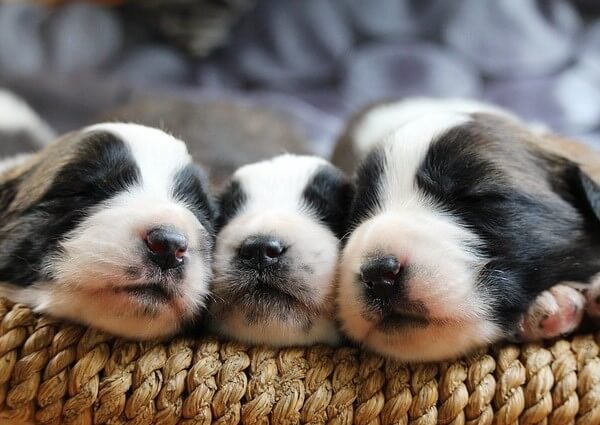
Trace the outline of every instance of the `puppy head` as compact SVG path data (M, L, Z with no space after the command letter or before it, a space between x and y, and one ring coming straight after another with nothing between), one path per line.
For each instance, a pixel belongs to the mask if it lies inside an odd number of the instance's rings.
M333 321L334 282L337 268L339 239L344 230L352 194L351 185L341 172L322 159L306 156L283 155L270 160L244 166L237 171L221 198L221 208L215 254L214 304L210 308L217 331L231 337L253 342L283 345L337 341L337 335Z
M191 162L184 144L159 130L131 124L100 124L68 135L18 166L4 173L1 190L2 224L0 230L0 280L11 283L4 286L4 292L14 300L30 304L37 310L89 324L119 335L144 339L172 334L202 306L211 273L211 254L214 236L212 227L213 209L206 191L203 175Z
M357 193L351 216L352 233L342 254L338 300L343 330L351 337L380 352L404 360L436 360L455 356L508 335L516 328L518 319L538 293L563 280L585 281L600 270L600 223L597 217L599 188L572 163L562 158L544 153L531 140L537 136L511 120L488 114L444 111L414 118L396 130L366 157L356 174Z

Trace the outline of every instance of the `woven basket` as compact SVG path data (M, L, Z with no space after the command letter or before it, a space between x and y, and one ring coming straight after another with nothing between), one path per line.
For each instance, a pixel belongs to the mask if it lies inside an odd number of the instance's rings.
M181 424L296 424L300 423L361 424L497 424L600 425L600 335L580 335L542 345L505 346L480 352L462 360L444 363L405 365L351 348L312 347L308 348L270 349L208 339L176 339L168 343L136 343L114 338L100 332L34 315L29 308L0 299L0 424L31 422L47 424L77 423Z

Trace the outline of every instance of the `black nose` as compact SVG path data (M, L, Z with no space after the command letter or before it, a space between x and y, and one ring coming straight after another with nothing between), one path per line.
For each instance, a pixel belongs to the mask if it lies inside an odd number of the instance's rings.
M388 299L396 295L402 283L403 277L403 267L394 256L386 256L369 260L367 263L362 266L360 276L363 283L367 289L368 293L375 298Z
M145 242L148 249L148 256L155 264L163 270L167 270L181 266L184 262L184 259L188 246L187 240L185 236L173 229L160 227L152 229L148 232L145 238Z
M285 250L285 246L282 241L270 236L252 236L248 238L240 245L239 256L246 265L257 270L262 270L277 263Z

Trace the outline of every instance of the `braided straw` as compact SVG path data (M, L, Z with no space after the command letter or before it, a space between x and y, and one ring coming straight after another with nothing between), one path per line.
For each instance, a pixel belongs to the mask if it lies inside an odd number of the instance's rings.
M600 425L600 335L580 335L543 344L511 345L479 351L463 359L435 364L403 364L352 348L311 347L278 349L255 347L208 338L197 340L178 338L166 343L150 342L139 343L113 338L103 333L33 314L29 308L0 299L0 424L38 423L43 424L166 424L232 425L311 424L351 425Z

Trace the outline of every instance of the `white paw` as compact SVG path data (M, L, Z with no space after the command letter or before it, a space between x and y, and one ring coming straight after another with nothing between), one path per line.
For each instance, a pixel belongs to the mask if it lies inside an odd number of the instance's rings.
M573 332L581 323L586 303L586 299L584 295L575 289L565 284L558 284L550 289L541 293L531 305L521 321L518 335L522 340L529 341L546 339ZM600 285L598 285L598 293L600 296Z

